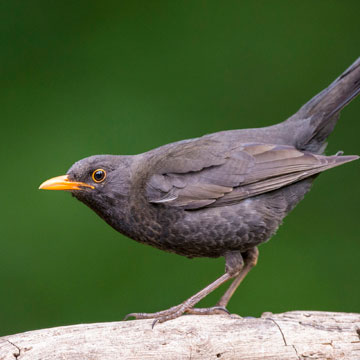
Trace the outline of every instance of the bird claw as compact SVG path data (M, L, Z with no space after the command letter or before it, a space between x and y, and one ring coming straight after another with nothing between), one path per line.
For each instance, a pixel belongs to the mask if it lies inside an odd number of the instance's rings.
M133 318L137 319L137 313L130 313L126 315L123 319L123 321L125 321L132 317L135 317Z
M152 327L151 325L152 329L154 329L154 325L155 326L158 321L159 323L159 319L155 319L152 323Z

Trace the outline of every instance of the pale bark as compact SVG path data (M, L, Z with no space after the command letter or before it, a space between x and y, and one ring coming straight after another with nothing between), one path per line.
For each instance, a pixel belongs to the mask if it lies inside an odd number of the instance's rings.
M155 359L244 359L248 360L269 359L277 360L308 359L360 359L360 314L305 311L295 311L279 314L264 313L261 318L241 318L237 316L218 315L206 316L186 316L151 327L152 321L148 320L75 325L27 332L0 338L0 360L47 360L51 359L74 360Z

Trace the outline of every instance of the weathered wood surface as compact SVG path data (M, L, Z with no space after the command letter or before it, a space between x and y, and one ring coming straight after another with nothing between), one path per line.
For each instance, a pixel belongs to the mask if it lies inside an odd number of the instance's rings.
M184 316L162 324L158 324L152 329L150 320L75 325L27 332L0 338L0 360L52 360L57 359L68 360L161 359L244 359L248 360L269 359L275 360L310 359L343 359L360 360L360 314L305 311L295 311L279 314L264 313L261 318L241 318L237 316L216 315L208 316Z

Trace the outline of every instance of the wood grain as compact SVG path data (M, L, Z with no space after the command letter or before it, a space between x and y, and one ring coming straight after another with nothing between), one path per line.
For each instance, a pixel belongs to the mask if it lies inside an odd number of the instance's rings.
M280 314L264 313L261 318L241 318L236 315L229 316L225 315L199 316L187 315L151 328L152 321L148 320L74 325L26 332L0 338L0 360L52 360L57 359L68 360L161 359L239 359L254 360L263 359L267 360L330 359L343 359L360 360L360 314L305 311L294 311Z

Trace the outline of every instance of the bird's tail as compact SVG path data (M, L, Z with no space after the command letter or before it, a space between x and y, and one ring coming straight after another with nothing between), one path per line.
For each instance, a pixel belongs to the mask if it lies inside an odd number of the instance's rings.
M297 125L298 128L302 128L302 131L296 132L299 134L297 146L298 148L314 152L321 153L326 146L325 142L327 138L333 130L338 119L340 111L360 93L360 58L358 58L350 67L325 89L314 97L299 109L300 110L285 122L296 122L291 125Z

